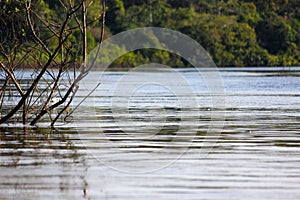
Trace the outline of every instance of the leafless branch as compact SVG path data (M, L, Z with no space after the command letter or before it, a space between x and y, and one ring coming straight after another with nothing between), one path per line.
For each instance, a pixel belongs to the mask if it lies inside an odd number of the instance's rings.
M17 99L17 103L5 111L0 113L0 124L5 123L9 120L20 120L24 124L29 121L31 125L36 125L44 115L48 113L51 121L52 127L60 117L66 112L65 119L70 116L69 107L74 98L79 86L77 83L83 79L94 65L96 60L90 65L86 67L87 57L87 13L88 11L87 0L80 0L73 4L71 0L69 4L65 1L59 0L61 6L65 9L64 18L58 22L58 20L53 19L49 21L36 11L32 0L27 0L24 4L25 12L24 14L30 34L30 42L28 46L22 46L24 50L20 49L20 44L19 40L9 46L9 52L5 48L0 42L0 53L5 60L0 62L0 70L4 72L3 78L5 78L4 84L1 88L0 100L2 109L3 100L11 97ZM104 38L105 22L105 1L101 0L102 7L101 20L101 35L99 39L101 44ZM29 66L32 70L31 78L22 79L22 74L17 68L23 64ZM69 37L73 32L80 30L82 40L79 47L69 42L73 40ZM49 34L46 38L41 36L35 22L38 22L40 26L46 29ZM83 63L78 71L78 62L77 55L81 55ZM17 26L12 26L12 36L16 35L17 31ZM58 101L51 105L50 103L54 97L60 97ZM55 47L49 47L49 42L55 40ZM75 21L78 26L70 27L73 22ZM11 90L10 84L14 85L13 90ZM97 51L97 55L99 54L100 44ZM62 77L67 77L66 81ZM52 113L55 109L55 115ZM6 41L5 45L10 41ZM42 61L38 60L42 57ZM23 53L19 54L20 50ZM14 92L16 89L18 93Z
M16 88L22 97L23 95L24 97L24 93L21 87L20 86L20 85L16 79L13 73L12 74L8 68L7 68L5 64L3 64L0 60L0 64L1 66L8 75L13 82Z

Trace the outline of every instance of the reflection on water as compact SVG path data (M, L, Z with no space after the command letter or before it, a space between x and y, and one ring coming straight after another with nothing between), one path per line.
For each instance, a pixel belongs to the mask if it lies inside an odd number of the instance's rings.
M68 198L76 193L81 195L86 186L84 174L87 167L83 155L85 155L79 151L83 148L74 145L76 132L69 128L56 131L46 128L35 129L6 127L1 129L0 158L1 158L0 167L1 168L0 189L1 199L16 199L49 198L53 193L57 193L57 197L61 198L64 197ZM73 191L68 194L63 191Z
M202 81L197 78L193 70L179 69L196 92L199 108L190 107L182 108L174 95L165 90L154 87L142 88L129 102L129 110L111 108L111 91L116 81L124 72L107 72L103 77L103 82L95 98L89 98L79 109L74 118L76 123L60 126L53 130L46 128L28 128L5 126L0 128L0 199L162 199L300 199L300 81L298 68L292 68L290 74L283 74L272 67L259 69L245 68L243 69L225 69L221 71L226 95L226 118L221 136L214 129L207 133L213 118L213 123L219 123L223 119L218 117L219 108L212 107L211 97ZM121 101L123 97L119 96L117 100ZM96 82L96 77L90 83Z

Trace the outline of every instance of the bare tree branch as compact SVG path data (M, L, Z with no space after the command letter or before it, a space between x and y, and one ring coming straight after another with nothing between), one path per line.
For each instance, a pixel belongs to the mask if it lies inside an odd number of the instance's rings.
M12 74L8 68L0 61L0 64L1 66L11 79L13 82L16 88L22 97L23 95L24 97L24 93L21 87L20 86L20 85L16 79L14 75L15 74Z
M51 52L46 45L37 35L34 29L33 24L31 20L30 14L31 12L31 0L28 0L26 3L26 13L27 21L30 27L31 31L32 34L34 38L45 50L50 57L51 53Z
M5 117L0 115L0 124L6 122L11 119L17 120L21 120L24 124L29 121L31 125L35 125L44 115L48 113L51 120L52 127L64 112L68 111L65 119L71 114L68 110L70 105L73 100L78 89L78 82L83 79L94 65L96 61L95 59L90 66L86 67L87 57L87 13L88 11L87 0L80 0L73 4L71 0L68 5L67 1L59 1L65 10L63 21L58 22L54 19L49 21L37 12L35 11L35 7L32 0L28 0L24 2L24 14L26 22L27 30L31 37L33 43L25 43L25 45L17 39L14 43L9 46L9 50L6 52L6 44L0 44L0 52L2 56L6 61L4 62L0 61L0 70L5 72L3 76L5 80L4 84L1 88L0 101L1 99L1 106L5 98L18 98L18 103L5 113ZM23 86L23 79L19 79L20 72L17 68L24 63L34 70L30 79L25 78L27 85ZM101 1L102 8L100 45L104 39L105 22L105 0ZM68 36L80 30L82 40L80 48L72 43L73 38ZM81 54L83 63L79 69L76 56ZM47 31L47 36L40 34L38 27L40 26ZM54 104L50 105L51 100L56 96L60 96L60 100ZM12 82L19 93L16 93L8 87ZM12 35L15 36L18 30L17 26L12 26ZM53 119L52 111L59 107L59 110ZM55 41L55 47L48 46L52 39ZM71 27L75 19L77 26ZM99 44L97 52L97 56L101 47ZM35 26L35 22L39 22L39 26ZM76 15L81 11L80 18ZM62 78L67 76L67 81ZM26 48L20 50L20 46Z

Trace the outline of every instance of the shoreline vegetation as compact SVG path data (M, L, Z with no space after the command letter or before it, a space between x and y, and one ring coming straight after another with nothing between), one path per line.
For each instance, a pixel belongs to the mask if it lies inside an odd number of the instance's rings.
M117 64L113 64L108 66L105 64L98 63L97 65L90 69L95 71L99 70L112 71L128 71L136 67L142 67L142 65L147 64L149 63L142 63L139 65L135 66L131 65ZM232 69L236 68L239 69L253 69L253 70L257 69L266 68L266 71L268 71L267 68L274 69L278 69L278 71L287 72L291 70L291 68L292 68L297 71L299 70L300 72L300 66L296 65L298 66L245 66L237 67L233 66L219 67L215 67L221 70ZM28 65L17 66L19 67L14 70L18 71L23 70L33 71L40 66L32 64L26 64ZM67 67L66 70L71 70L75 68L79 70L82 65L82 63L77 63L75 64ZM195 68L194 66L190 65L186 66L172 66L172 68L177 69L184 69ZM48 68L55 71L59 70L59 66L52 66ZM206 69L206 67L202 67L200 68Z
M268 66L300 66L300 2L296 0L281 1L277 0L264 1L260 0L188 0L184 1L168 0L111 0L106 2L106 18L104 39L124 31L141 27L161 27L176 30L191 37L204 47L218 67ZM15 60L20 60L27 54L26 49L35 42L27 22L25 0L8 0L0 4L0 23L3 28L0 32L0 58L3 62L8 59L3 54L9 55L15 50ZM36 33L50 50L56 47L58 39L54 37L52 31L56 28L48 29L45 22L58 21L65 16L66 9L62 5L67 5L67 1L60 1L40 0L33 3L34 15L32 19ZM115 66L137 66L143 63L155 62L175 67L189 67L187 63L178 56L165 51L144 49L127 53L115 62ZM86 50L88 54L100 42L101 27L99 10L101 10L101 0L85 1L87 5L86 24ZM82 40L81 29L77 28L72 31L67 42L71 44L71 48L77 49L81 46ZM77 61L83 61L82 53L70 49L70 55ZM77 21L83 17L79 13L71 22L69 28L77 27ZM43 55L37 55L33 60L38 59L42 62L48 59ZM121 48L113 45L111 52L120 52ZM18 49L13 49L17 43ZM45 21L39 19L43 17Z

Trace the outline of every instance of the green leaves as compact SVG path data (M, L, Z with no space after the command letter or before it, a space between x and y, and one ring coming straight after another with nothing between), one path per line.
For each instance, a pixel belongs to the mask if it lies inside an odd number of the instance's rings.
M109 28L115 33L139 27L152 26L164 27L180 31L188 35L199 42L210 54L218 66L250 66L275 65L296 63L300 64L299 56L291 56L299 53L300 41L300 25L299 21L293 18L289 20L283 15L284 11L290 11L290 5L296 4L293 0L286 2L271 1L269 4L262 0L248 1L231 0L227 1L193 0L185 1L162 0L132 1L130 2L118 0L113 0L109 7ZM145 50L142 54L144 58L150 58L154 56ZM163 58L165 59L173 59L170 55ZM294 62L287 62L288 58ZM285 55L283 60L281 55ZM130 57L134 56L133 52Z
M186 1L170 0L107 0L106 28L108 33L116 34L123 31L139 27L155 26L168 28L180 31L188 35L200 43L210 54L218 66L267 65L300 65L300 7L299 0L290 0L286 1L272 0L268 1L262 0L190 0ZM0 30L0 43L9 46L12 38L16 38L20 43L30 40L30 33L26 27L25 17L25 4L26 0L4 0L0 2L0 23L1 27L6 27ZM70 2L67 0L58 1L46 0L39 0L34 2L34 9L36 13L51 21L59 22L63 15L65 9L60 2ZM88 22L88 29L92 34L88 34L89 47L89 51L95 46L95 42L99 37L100 0L87 0L88 10L87 16ZM46 39L50 48L56 41L50 38L51 33L47 32L47 28L35 17L34 23L40 36ZM133 55L140 56L146 60L155 56L149 51L142 52L134 52L128 55L129 60L133 60ZM72 37L75 41L80 41L77 30L73 30ZM167 55L163 54L165 59L180 61L180 59ZM76 21L72 20L69 28L76 26ZM53 29L59 29L59 27L53 27Z

